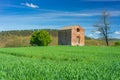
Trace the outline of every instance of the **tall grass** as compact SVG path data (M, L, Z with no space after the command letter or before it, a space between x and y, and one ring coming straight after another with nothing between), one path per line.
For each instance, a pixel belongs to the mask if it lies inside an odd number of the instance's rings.
M0 63L1 61L0 68L0 80L44 80L119 80L120 78L120 47L101 47L87 46L83 47L61 46L50 46L48 47L31 47L11 48L1 48L0 51Z

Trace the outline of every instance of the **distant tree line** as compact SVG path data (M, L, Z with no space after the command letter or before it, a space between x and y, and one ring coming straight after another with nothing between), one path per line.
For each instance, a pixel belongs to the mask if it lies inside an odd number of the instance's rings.
M36 29L32 30L19 30L5 31L1 31L0 34L0 47L15 47L26 46L30 46L30 40L33 33L35 31L42 30L40 29ZM58 45L58 30L54 29L42 29L48 31L51 36L51 43L48 45ZM85 44L88 45L103 45L101 42L101 41L96 40L93 38L86 36L85 37ZM113 43L112 44L113 46Z
M40 30L42 29L36 29L32 30L17 30L5 31L1 31L0 33L0 37L3 36L12 36L10 35L17 36L31 36L34 31ZM45 30L49 32L49 34L53 37L58 37L58 30L54 29L43 29L41 30ZM86 36L85 35L85 39L90 40L88 39L93 39L93 38Z
M12 35L19 36L28 36L32 35L33 32L38 30L42 30L40 29L35 29L33 30L16 30L6 31L2 31L0 32L0 36L8 36ZM50 35L54 36L52 37L57 37L58 35L58 30L52 29L42 29L48 31Z

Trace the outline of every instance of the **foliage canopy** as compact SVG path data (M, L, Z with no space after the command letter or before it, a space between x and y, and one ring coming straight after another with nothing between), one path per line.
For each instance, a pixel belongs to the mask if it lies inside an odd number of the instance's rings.
M47 31L43 30L41 30L33 32L32 36L30 40L30 44L32 45L39 46L48 46L48 45L51 41L51 37L49 33Z

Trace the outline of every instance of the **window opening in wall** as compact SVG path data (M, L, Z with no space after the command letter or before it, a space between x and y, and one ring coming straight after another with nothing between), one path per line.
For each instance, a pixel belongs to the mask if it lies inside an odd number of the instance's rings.
M77 28L77 32L80 32L80 30L81 29Z

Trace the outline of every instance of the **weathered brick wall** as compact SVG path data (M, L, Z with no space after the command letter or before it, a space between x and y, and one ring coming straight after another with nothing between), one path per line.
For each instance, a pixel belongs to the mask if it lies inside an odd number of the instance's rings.
M72 29L72 36L71 34L72 38L72 42L71 40L73 46L76 45L83 46L84 44L84 29L83 29L78 26L74 27ZM77 37L81 38L80 39L80 43L77 42ZM78 29L81 31L77 32L77 30Z

